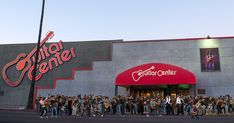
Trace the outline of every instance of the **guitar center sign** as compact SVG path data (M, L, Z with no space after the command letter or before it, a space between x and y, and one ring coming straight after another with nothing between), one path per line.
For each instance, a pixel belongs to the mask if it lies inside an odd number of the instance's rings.
M195 84L196 80L195 75L191 72L180 67L173 65L162 63L146 63L148 64L144 64L137 66L135 66L124 71L118 74L115 80L115 85L120 86L148 85L159 85L182 84Z
M65 62L69 62L71 59L76 57L75 50L73 47L67 50L64 50L64 48L63 44L61 40L57 43L51 43L48 47L44 44L48 41L53 38L55 32L49 31L46 36L40 43L40 49L38 59L38 63L37 67L38 71L36 76L35 79L37 81L43 77L43 74L45 74L50 71L56 67L58 67L64 63ZM32 80L32 73L34 69L34 67L33 63L35 63L35 52L36 54L37 47L35 47L30 53L26 54L24 53L20 53L16 58L5 65L2 70L2 74L3 78L8 85L14 87L18 86L21 83L27 73L28 79ZM16 79L12 79L10 75L8 75L8 69L13 68L20 73L19 77Z
M142 77L154 77L169 76L175 76L177 71L169 70L171 69L167 70L159 70L155 69L158 67L154 66L151 66L151 67L145 70L139 70L132 72L132 78L135 82L139 81Z

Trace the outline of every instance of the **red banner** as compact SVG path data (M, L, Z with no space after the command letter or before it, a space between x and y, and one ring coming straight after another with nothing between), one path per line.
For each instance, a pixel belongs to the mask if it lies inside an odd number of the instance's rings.
M119 74L116 78L115 85L121 86L136 85L163 85L168 84L166 85L179 84L194 84L196 83L196 79L194 74L191 72L180 67L172 65L160 63L150 63L146 64L140 65L129 69Z

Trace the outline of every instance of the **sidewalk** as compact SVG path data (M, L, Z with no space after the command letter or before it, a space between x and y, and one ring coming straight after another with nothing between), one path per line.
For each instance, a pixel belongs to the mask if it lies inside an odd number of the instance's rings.
M234 116L234 113L223 114L219 114L214 113L210 114L203 115L206 116Z

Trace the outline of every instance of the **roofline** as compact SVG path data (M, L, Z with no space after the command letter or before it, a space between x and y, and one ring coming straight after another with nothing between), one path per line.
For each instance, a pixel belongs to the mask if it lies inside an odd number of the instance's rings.
M234 36L228 36L214 37L210 37L210 35L208 39L208 37L194 38L183 38L169 39L164 39L150 40L124 40L123 39L124 43L139 42L154 42L169 41L187 41L185 40L189 41L194 40L198 40L213 39L229 39L234 38ZM117 43L119 43L118 41Z
M197 40L212 39L229 39L234 38L234 36L228 36L214 37L210 37L210 35L208 39L208 37L194 38L184 38L168 39L160 39L152 40L154 39L146 40L130 40L118 39L106 40L108 39L102 40L94 40L78 41L72 41L62 40L64 44L65 43L72 43L77 42L81 43L88 42L109 42L109 41L113 43L124 43L139 42L154 42L169 41L184 41L189 40L187 41L193 40ZM0 44L1 45L18 45L33 44L37 44L35 43L32 42L28 43L20 43ZM51 43L55 43L53 42L48 42Z

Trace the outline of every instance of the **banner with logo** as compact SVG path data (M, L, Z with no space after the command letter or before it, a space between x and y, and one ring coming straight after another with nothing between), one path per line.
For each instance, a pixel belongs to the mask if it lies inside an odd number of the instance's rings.
M196 81L195 76L194 74L180 67L172 65L160 63L149 63L147 64L140 65L129 69L119 74L116 79L115 84L120 86L135 85L161 85L180 84L195 84Z

